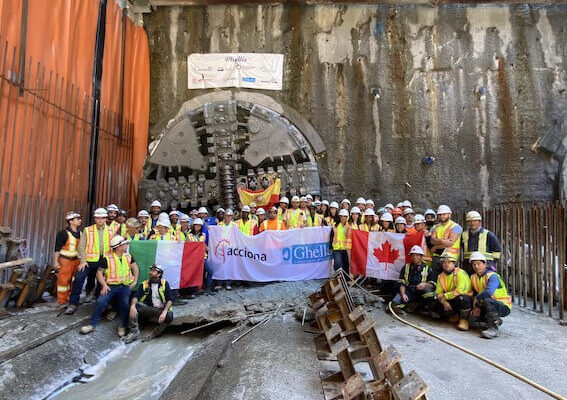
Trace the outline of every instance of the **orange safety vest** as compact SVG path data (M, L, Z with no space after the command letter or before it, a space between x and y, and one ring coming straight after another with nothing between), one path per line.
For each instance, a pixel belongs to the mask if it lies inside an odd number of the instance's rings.
M260 233L266 230L285 230L285 224L284 226L283 220L276 219L276 226L271 228L268 226L270 225L268 221L274 221L272 220L266 220L260 225L259 229Z
M496 275L500 282L501 287L496 290L492 296L492 298L503 303L511 309L512 308L511 297L508 295L506 287L501 277L497 274L493 272L489 272L482 277L478 277L476 273L471 276L471 284L474 290L478 294L484 292L489 280L492 275Z
M68 239L64 246L63 246L59 252L59 254L65 257L70 258L77 258L78 254L78 249L79 239L74 236L73 235L68 229L67 231Z

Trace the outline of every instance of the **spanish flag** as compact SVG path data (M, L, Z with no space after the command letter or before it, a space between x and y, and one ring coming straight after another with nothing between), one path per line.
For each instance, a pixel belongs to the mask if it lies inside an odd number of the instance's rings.
M262 208L267 209L278 203L280 195L281 185L280 179L276 179L274 183L264 190L256 191L238 188L238 192L240 200L242 206L247 205L254 202L257 206Z

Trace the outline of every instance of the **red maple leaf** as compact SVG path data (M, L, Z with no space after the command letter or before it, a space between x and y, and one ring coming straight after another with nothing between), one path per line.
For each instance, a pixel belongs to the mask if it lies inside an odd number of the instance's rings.
M399 256L399 250L393 250L391 245L387 240L380 248L375 248L373 252L374 256L381 262L385 263L385 269L387 272L389 263L393 264Z

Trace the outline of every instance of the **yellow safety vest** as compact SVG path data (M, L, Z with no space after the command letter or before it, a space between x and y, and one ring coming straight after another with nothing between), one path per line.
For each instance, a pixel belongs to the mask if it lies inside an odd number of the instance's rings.
M162 237L157 231L150 239L155 240L162 240L175 241L175 239L171 233L169 233L169 232Z
M349 227L353 230L364 230L363 226L365 227L366 225L359 222L360 223L349 223Z
M303 217L302 219L300 215L304 211L300 209L289 209L288 211L287 209L287 214L288 228L290 229L303 227L303 221L304 223Z
M73 235L68 229L67 231L68 239L64 246L63 246L59 252L59 254L65 257L70 258L76 258L78 255L78 249L79 239L74 236Z
M179 223L178 223L174 229L172 225L170 228L170 230L169 230L171 235L175 235L179 232L181 231L181 227Z
M326 216L328 217L325 217L325 222L326 220L327 226L329 226L334 227L335 225L334 219L330 216Z
M143 234L139 233L134 234L134 236L133 237L126 233L123 237L130 241L135 240L133 241L141 240L142 237L144 237Z
M150 293L150 287L149 280L146 280L142 282L143 295L142 296L139 300L140 303L144 302L146 298ZM164 305L166 304L165 293L166 280L165 279L161 279L161 284L158 289L158 292L162 301Z
M472 296L472 289L470 279L465 271L457 267L454 270L452 274L448 275L444 272L439 274L437 284L437 293L439 293L442 288L443 293L450 294L449 298L446 296L448 300L456 297L460 295L467 295ZM459 292L459 283L461 283L461 280L464 280L464 292Z
M503 281L499 275L493 272L490 272L481 277L479 277L476 273L471 276L471 283L472 287L477 294L484 292L489 280L492 275L497 275L500 282L501 287L497 289L492 296L492 298L503 303L511 309L512 307L511 301L511 297L508 295L506 287Z
M188 239L189 234L190 236L190 231L184 232L180 230L181 231L176 232L175 236L177 241L187 241Z
M437 224L434 229L434 234L436 238L445 240L449 238L449 235L453 229L457 225L454 221L450 220L444 225ZM460 243L461 237L460 239L460 235L450 248L446 248L447 252L450 254L452 259L458 260L460 248Z
M348 224L343 225L339 223L336 227L333 228L334 234L333 242L332 247L333 245L333 250L345 250L350 249L350 244L348 239L349 233L350 228L349 228Z
M323 226L323 214L319 214L317 212L312 220L312 225L310 225L316 227L320 226Z
M111 234L109 228L105 225L103 229L104 230L103 239L104 240L102 253L100 250L99 235L98 230L94 224L90 226L85 228L84 233L86 236L86 249L85 254L87 262L97 262L101 256L107 256L111 254L110 245L110 238Z
M404 280L400 282L402 284L408 286L409 284L409 279L410 265L412 265L408 263L405 267L404 276ZM422 270L421 275L421 283L423 283L427 282L427 278L429 270L429 268L426 264ZM422 295L423 298L427 298L435 296L433 292L429 292Z
M120 284L129 285L134 282L134 278L132 274L130 265L131 261L131 255L126 253L123 254L121 258L119 257L113 252L110 256L106 258L107 262L107 267L105 271L105 275L107 284L112 285L116 285Z
M118 234L121 234L121 224L113 220L109 225L108 225L111 237L112 237Z
M478 250L473 250L481 253L485 256L487 260L499 260L501 252L488 252L487 247L488 233L489 231L483 228L482 232L479 233L478 244ZM468 230L464 230L462 234L463 254L463 258L468 261L473 251L470 251L469 252L468 246L469 236L470 234Z
M226 221L221 221L219 224L219 226L223 226L228 227L236 226L235 222L234 221L230 221L229 223L224 222Z
M252 236L254 233L254 228L256 224L254 220L253 219L249 219L245 222L241 219L237 221L237 226L241 232L245 234L245 235Z

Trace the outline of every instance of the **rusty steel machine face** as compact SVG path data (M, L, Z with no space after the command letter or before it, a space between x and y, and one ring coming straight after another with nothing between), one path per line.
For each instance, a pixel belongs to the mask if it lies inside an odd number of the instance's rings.
M143 208L148 208L152 200L160 199L163 208L174 208L182 210L199 206L236 208L238 203L237 187L253 190L264 190L279 177L281 181L281 192L290 195L320 194L319 172L313 150L303 134L290 120L268 107L250 102L233 99L224 101L208 102L171 120L158 138L149 145L149 153L139 187L139 205Z

